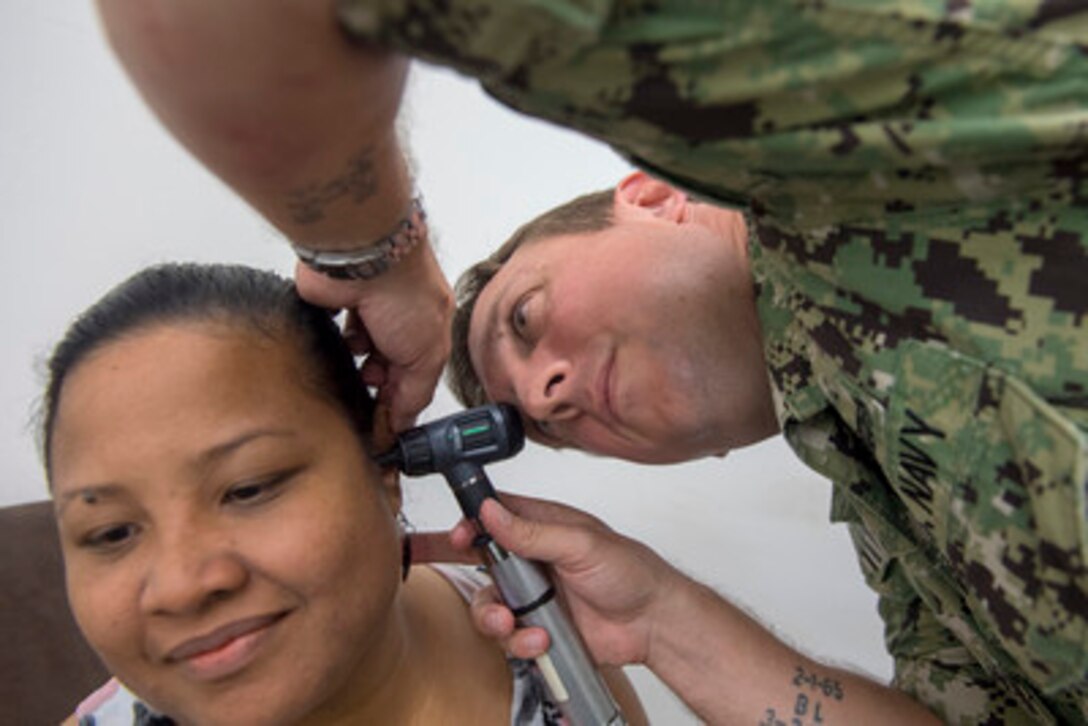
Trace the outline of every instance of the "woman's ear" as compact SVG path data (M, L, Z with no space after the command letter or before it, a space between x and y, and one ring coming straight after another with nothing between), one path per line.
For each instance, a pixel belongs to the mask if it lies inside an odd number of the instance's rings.
M375 452L386 452L396 444L396 436L392 426L391 412L388 406L384 404L377 404L374 413L372 436L372 444ZM387 497L394 512L400 511L402 500L402 494L399 470L394 466L387 466L380 469L381 481L381 489Z
M688 219L689 200L685 193L641 171L636 171L626 177L617 185L614 196L614 210L617 218L631 218L627 215L642 216L648 214L656 218L680 224Z
M401 511L403 500L403 496L402 489L400 485L400 476L399 471L393 466L381 469L381 489L389 502L391 510L395 513Z
M372 445L375 452L385 452L392 448L396 442L396 435L392 427L391 408L386 404L376 402L372 422Z

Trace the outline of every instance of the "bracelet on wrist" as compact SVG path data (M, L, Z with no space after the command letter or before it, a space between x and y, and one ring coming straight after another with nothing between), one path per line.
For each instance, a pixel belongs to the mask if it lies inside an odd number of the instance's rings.
M300 260L313 270L335 279L367 280L379 276L405 257L427 237L426 214L423 208L421 195L414 195L407 210L391 232L370 244L353 250L339 251L329 251L315 250L293 243L292 247Z

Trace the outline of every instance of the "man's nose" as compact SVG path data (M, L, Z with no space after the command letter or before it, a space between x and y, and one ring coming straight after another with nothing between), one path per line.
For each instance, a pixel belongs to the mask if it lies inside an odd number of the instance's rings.
M176 536L156 542L143 588L141 603L145 611L152 614L190 614L199 612L215 601L225 599L244 586L248 578L248 573L243 561L226 540L207 532L194 532L188 536Z
M578 413L575 397L576 393L572 367L566 360L553 359L526 371L518 397L523 410L530 418L540 421L560 421L575 417Z

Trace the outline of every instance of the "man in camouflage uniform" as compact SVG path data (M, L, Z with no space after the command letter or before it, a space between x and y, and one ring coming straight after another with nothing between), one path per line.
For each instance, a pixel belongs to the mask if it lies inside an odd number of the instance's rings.
M800 458L835 482L832 518L849 524L868 583L880 594L888 646L896 660L896 684L958 723L1088 720L1088 587L1085 486L1088 475L1088 117L1088 11L1071 3L837 1L827 2L468 2L429 4L341 2L344 24L364 36L477 76L495 97L524 112L584 131L611 144L635 164L703 198L747 209L764 347L782 430Z
M955 723L1088 720L1085 482L1088 465L1088 337L1085 333L1088 214L1088 13L1082 3L1053 0L579 0L340 0L339 23L353 37L473 74L499 101L606 141L637 166L701 198L745 211L763 343L779 426L800 457L834 481L833 519L849 523L867 579L879 593L898 686ZM281 29L274 22L285 5L172 3L99 0L118 51L162 119L194 152L298 244L319 249L343 249L348 232L373 241L408 198L387 115L368 125L369 108L387 109L392 73L363 81L363 64L321 57L309 41L306 11L321 3L299 4ZM387 362L412 362L387 344L436 336L426 329L359 299L405 289L421 277L402 261L399 282L348 288L326 280L318 303L353 306ZM379 139L328 185L307 187L369 139ZM126 27L119 15L172 11ZM355 100L339 109L319 92L329 89ZM173 22L184 13L209 17L209 27ZM301 191L310 213L293 217ZM350 191L356 206L333 208Z

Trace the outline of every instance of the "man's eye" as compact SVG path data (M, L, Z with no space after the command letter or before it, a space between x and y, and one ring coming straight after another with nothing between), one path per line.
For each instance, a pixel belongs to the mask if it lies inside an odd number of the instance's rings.
M511 326L517 335L523 339L528 339L528 329L529 321L527 308L529 297L525 296L517 301L511 312Z

